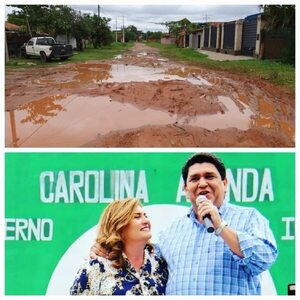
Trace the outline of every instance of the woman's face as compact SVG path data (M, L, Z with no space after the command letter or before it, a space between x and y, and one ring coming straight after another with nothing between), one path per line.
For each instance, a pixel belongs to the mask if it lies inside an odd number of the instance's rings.
M152 236L151 231L151 225L149 220L146 214L141 206L138 206L134 211L133 218L129 223L123 230L122 235L124 242L148 242Z

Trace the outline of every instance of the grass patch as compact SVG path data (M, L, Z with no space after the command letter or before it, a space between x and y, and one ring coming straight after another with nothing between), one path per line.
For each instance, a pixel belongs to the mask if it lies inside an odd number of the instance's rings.
M125 44L121 43L113 43L109 46L102 47L97 49L90 47L86 48L82 51L74 51L74 55L68 59L63 61L59 59L52 59L43 64L38 57L32 57L29 59L20 58L16 59L11 59L6 63L6 67L11 68L24 68L44 66L54 66L58 64L65 64L83 61L92 60L101 60L113 58L115 56L122 53L134 45L134 43L130 42Z
M256 59L252 60L224 61L217 61L209 59L207 55L199 53L196 49L186 48L180 48L175 45L163 45L159 43L147 43L147 45L154 47L159 48L161 55L175 60L179 60L191 62L203 67L218 70L228 71L239 74L248 75L272 82L274 84L285 87L294 92L295 90L295 67L290 65L283 64L277 61L271 60L260 60Z

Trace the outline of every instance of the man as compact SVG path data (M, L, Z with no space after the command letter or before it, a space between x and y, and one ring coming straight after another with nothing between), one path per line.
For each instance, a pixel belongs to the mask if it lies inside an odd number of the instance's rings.
M158 245L162 255L168 263L169 275L166 292L167 295L257 295L261 294L261 273L269 268L275 260L277 256L276 242L267 221L256 209L237 206L224 202L225 194L227 190L227 183L225 166L216 156L206 153L200 153L194 155L187 161L182 170L185 192L192 205L188 215L181 218L174 222L160 234ZM215 234L208 233L203 221L208 214L215 230ZM199 204L196 200L200 195L203 200Z
M191 202L192 206L188 214L175 221L166 229L161 232L159 237L158 248L168 265L169 277L166 290L166 295L261 295L261 273L270 268L277 256L276 242L267 220L255 209L233 205L224 201L227 185L226 170L224 164L214 155L207 153L198 153L188 159L182 170L182 175L184 182L184 189L187 197ZM215 233L209 233L204 223L205 218L210 220Z

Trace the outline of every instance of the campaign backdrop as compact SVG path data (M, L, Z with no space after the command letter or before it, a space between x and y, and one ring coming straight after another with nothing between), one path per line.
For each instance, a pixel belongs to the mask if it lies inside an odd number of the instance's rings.
M175 218L186 213L190 204L184 196L181 169L184 163L192 153L108 153L5 153L5 295L47 295L67 294L79 267L88 255L89 249L95 239L98 220L104 208L114 199L129 197L140 198L152 222L154 243L158 232ZM278 245L279 255L271 269L263 275L263 294L287 295L288 285L295 282L295 153L214 153L222 159L226 166L229 185L226 201L239 205L256 207L269 221Z

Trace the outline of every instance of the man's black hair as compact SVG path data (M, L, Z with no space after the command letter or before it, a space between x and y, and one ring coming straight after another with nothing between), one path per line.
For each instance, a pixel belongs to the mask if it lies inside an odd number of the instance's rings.
M186 186L189 169L191 166L197 163L210 163L214 165L217 169L220 175L221 175L221 179L224 180L226 177L226 171L225 167L223 163L219 158L214 155L210 153L197 153L193 155L186 161L186 162L182 169L182 175L184 182L184 186L185 184Z

